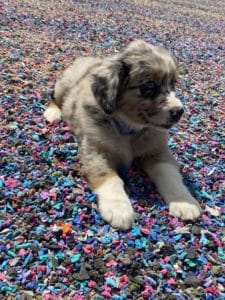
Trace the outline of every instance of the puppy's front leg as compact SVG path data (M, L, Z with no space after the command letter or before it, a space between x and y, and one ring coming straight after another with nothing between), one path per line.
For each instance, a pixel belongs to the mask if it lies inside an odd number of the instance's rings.
M98 196L98 204L100 212L104 220L110 223L113 227L120 228L126 230L130 228L133 221L134 217L133 209L127 195L124 190L124 184L121 178L113 171L109 171L106 175L102 176L94 177L89 177L89 181L94 190Z
M100 153L97 149L88 150L88 154L82 157L84 173L91 188L97 194L98 198L98 204L99 210L104 220L109 223L114 227L126 230L130 228L132 223L134 219L134 214L132 206L128 197L124 189L124 184L122 180L118 175L116 171L110 166L109 160L104 153Z
M171 158L170 154L168 161L158 160L155 161L150 158L146 158L144 161L144 169L149 175L152 179L161 195L169 206L169 210L170 214L176 217L179 217L184 220L192 220L198 217L201 213L201 209L198 203L192 196L184 184L176 162Z

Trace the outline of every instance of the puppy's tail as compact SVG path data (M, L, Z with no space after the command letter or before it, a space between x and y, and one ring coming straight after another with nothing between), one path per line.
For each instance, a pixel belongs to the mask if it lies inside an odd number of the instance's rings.
M44 115L45 119L49 122L57 121L60 120L62 115L61 110L57 104L53 101L51 101L47 107L44 113Z

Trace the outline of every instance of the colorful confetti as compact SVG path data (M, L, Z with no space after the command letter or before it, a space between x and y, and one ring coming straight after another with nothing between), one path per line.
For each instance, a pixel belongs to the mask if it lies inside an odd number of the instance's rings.
M225 299L225 106L225 34L224 1L220 0L124 1L101 0L77 1L64 1L5 0L0 3L0 21L1 43L0 74L1 78L0 99L0 299L69 299L73 300L174 299L182 300L191 299ZM80 170L77 139L64 123L47 124L43 117L44 106L49 101L55 79L73 60L82 55L106 55L118 51L130 41L139 37L151 43L164 46L175 56L180 68L180 79L177 93L185 104L186 114L178 127L171 130L170 147L183 166L182 171L185 177L185 182L204 210L203 216L194 222L183 222L169 215L168 210L150 180L134 166L128 171L126 181L130 197L136 212L136 221L131 230L127 232L117 231L104 222L98 212L95 195L91 193L86 183L80 176Z

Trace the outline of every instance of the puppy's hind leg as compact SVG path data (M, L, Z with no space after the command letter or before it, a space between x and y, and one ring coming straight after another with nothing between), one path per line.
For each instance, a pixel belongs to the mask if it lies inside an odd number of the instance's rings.
M45 119L49 122L58 121L61 119L62 115L61 108L63 104L65 93L66 95L67 90L67 86L65 85L66 81L65 81L64 77L61 79L57 80L54 87L54 91L53 91L51 96L52 100L51 101L48 105L44 113L44 115Z
M45 119L49 122L57 121L61 119L61 111L60 109L55 102L51 101L47 107L44 113L44 115Z
M83 171L86 178L89 184L93 191L97 194L98 198L98 204L99 210L104 220L109 223L114 227L126 230L130 228L134 219L134 214L132 206L128 197L124 189L124 183L110 163L110 159L105 154L94 147L90 147L82 150L81 152L83 167Z

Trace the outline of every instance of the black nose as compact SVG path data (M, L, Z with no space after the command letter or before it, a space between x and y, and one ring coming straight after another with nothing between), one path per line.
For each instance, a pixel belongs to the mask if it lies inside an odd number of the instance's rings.
M170 110L170 116L172 121L174 122L178 122L183 114L184 113L184 109L181 107L176 107Z

